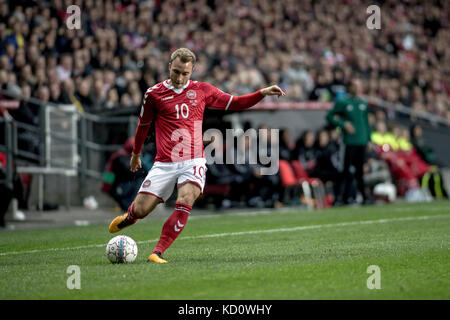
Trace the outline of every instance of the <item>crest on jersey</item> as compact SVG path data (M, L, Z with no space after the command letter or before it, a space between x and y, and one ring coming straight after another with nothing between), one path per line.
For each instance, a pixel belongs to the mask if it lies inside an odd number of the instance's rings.
M149 180L145 180L143 184L141 185L145 188L147 188L151 185L151 181Z
M186 94L187 98L190 99L195 99L196 97L196 92L193 90L188 90Z

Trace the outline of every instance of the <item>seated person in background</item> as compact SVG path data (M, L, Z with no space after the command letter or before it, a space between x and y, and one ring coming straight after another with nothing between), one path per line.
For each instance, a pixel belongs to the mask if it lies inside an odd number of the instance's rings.
M252 165L250 162L251 143L254 143L248 136L243 139L237 139L238 143L234 151L234 159L233 163L230 167L233 173L240 175L242 179L242 183L233 182L230 195L234 201L241 202L243 199L249 207L271 207L275 205L274 197L277 198L278 179L278 175L261 175L261 165L257 163ZM238 157L242 157L246 161L238 163Z
M364 170L364 177L365 185L370 188L372 193L374 188L377 184L384 183L392 183L392 178L390 173L388 164L378 155L376 145L372 143L368 144L368 149L366 153L366 159L363 170Z
M435 155L433 150L426 142L423 136L422 128L419 124L415 124L411 126L410 131L411 142L414 147L419 155L423 160L429 164L433 164L435 160Z
M297 141L296 146L294 152L294 159L299 160L309 175L312 173L316 164L316 150L314 146L315 142L315 135L313 131L307 129Z
M264 202L264 207L281 207L282 203L280 202L282 190L281 181L279 172L267 175L261 174L259 169L255 172L258 179L257 184L259 191L259 196ZM261 125L259 128L259 132L266 129L266 135L259 135L258 140L258 148L263 148L262 150L258 150L258 161L259 168L268 167L272 164L262 164L260 156L263 154L269 157L273 156L272 152L277 152L274 150L280 150L280 138L278 135L278 141L272 139L272 134L276 132L266 125Z
M409 130L407 128L400 127L396 130L396 134L397 140L399 146L399 150L397 152L400 157L407 163L418 179L422 178L424 174L430 170L430 165L425 162L419 155L414 147L411 143Z
M18 109L8 110L9 113L15 121L27 124L32 126L39 127L39 121L40 123L39 115L41 106L37 104L27 102L22 100ZM40 152L40 138L38 133L21 127L17 127L18 135L18 150L29 152L35 155L39 156ZM31 92L31 87L25 83L21 88L21 92L25 98L30 98ZM43 98L49 90L45 87L40 87L38 90L39 97ZM19 159L23 159L36 164L40 161L29 157L18 156Z
M377 146L376 151L380 158L387 163L397 188L399 195L404 195L409 190L414 190L419 189L419 183L416 176L407 163L397 152L399 148L398 142L393 134L388 132L386 124L384 121L377 121L376 126L376 131L372 132L371 137L371 141Z
M280 161L284 160L289 164L292 171L295 172L291 162L294 159L295 143L292 139L289 129L281 129L279 133L279 157ZM287 204L295 204L300 201L299 198L299 192L296 187L289 186L285 186L281 182L280 191L280 195L279 199L283 202ZM280 167L280 171L282 170Z
M6 227L5 226L5 222L4 217L6 214L9 206L13 197L13 189L5 183L0 183L0 195L1 193L0 202L0 228ZM2 180L6 179L6 154L2 153L0 153L0 180Z
M340 190L339 186L339 182L342 178L342 176L338 169L339 167L338 158L338 154L339 150L337 149L335 144L331 144L329 134L326 129L323 129L318 132L317 137L315 149L316 161L316 165L312 171L310 176L318 178L324 183L328 182L332 183L333 192L335 197L339 194Z
M212 184L229 184L236 181L237 175L231 172L231 171L225 163L216 163L216 160L211 163L207 163L208 173L206 177L207 181ZM219 150L219 146L221 145L215 137L212 137L211 142L207 145L212 149L211 157L221 159L221 162L225 161L224 160L223 150Z
M426 142L422 135L422 129L420 125L416 124L408 130L404 129L403 133L405 137L412 136L411 142L414 153L414 157L419 174L423 173L420 177L422 189L428 189L433 197L437 199L447 198L448 196L443 177L435 161L435 155L432 149Z
M343 159L345 148L345 146L342 140L341 135L341 129L331 125L327 125L325 128L328 132L330 138L329 142L337 151L336 156L336 160L337 168L341 171L342 171L343 163Z
M279 153L280 159L289 161L293 159L293 153L295 148L295 144L292 140L290 131L287 129L281 129L279 133L280 134L279 147Z
M122 210L127 210L131 203L134 199L146 175L146 171L150 170L152 163L151 157L149 152L141 157L142 161L142 165L145 170L139 170L135 172L131 172L129 168L129 161L134 143L134 137L130 137L125 142L123 147L111 155L106 166L106 171L104 175L104 182L102 187L102 191L106 192L115 200ZM149 144L151 149L152 144Z
M233 206L241 206L241 201L249 202L249 200L257 196L257 192L254 183L257 179L257 172L259 168L258 164L249 164L250 140L247 136L244 140L238 138L235 146L233 146L234 150L234 158L232 163L229 167L232 173L240 177L235 180L231 183L230 199L233 203ZM237 159L245 154L245 163L238 163Z
M238 206L242 190L240 189L240 185L244 182L244 178L240 175L232 172L228 165L224 163L217 163L216 161L212 161L212 163L207 163L207 171L206 180L207 182L205 190L207 194L212 185L229 185L231 186L229 194L223 194L220 199L215 198L215 204L217 208L229 208ZM208 145L213 150L211 154L212 157L224 160L223 150L219 150L219 143L217 139L217 142L214 136Z

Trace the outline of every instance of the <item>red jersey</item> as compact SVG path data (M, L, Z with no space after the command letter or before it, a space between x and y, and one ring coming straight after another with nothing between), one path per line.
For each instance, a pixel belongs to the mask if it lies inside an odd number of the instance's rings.
M204 110L206 106L219 109L241 109L249 107L260 101L264 96L258 91L248 96L236 97L225 93L213 86L205 83L189 80L183 88L176 89L165 80L149 88L145 93L139 118L139 122L135 137L134 153L139 154L152 121L155 120L155 132L157 153L155 161L166 162L175 162L204 157L202 124Z

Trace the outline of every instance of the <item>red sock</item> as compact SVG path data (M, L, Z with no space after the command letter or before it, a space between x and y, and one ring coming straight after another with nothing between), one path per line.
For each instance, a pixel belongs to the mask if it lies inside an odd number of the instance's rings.
M173 242L182 231L188 219L189 214L192 208L191 206L178 202L175 204L175 209L171 216L167 219L162 229L161 236L157 245L152 252L159 252L162 254L166 249L170 247Z
M133 221L137 220L137 219L134 214L134 200L129 207L127 211L128 214L127 217L128 220Z

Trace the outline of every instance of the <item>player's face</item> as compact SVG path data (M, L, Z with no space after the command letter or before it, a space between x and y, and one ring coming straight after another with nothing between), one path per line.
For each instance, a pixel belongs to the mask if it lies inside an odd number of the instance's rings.
M177 58L171 63L169 63L169 73L171 84L177 89L182 88L188 81L189 80L193 70L193 67L192 62L188 62L184 63L178 58Z

